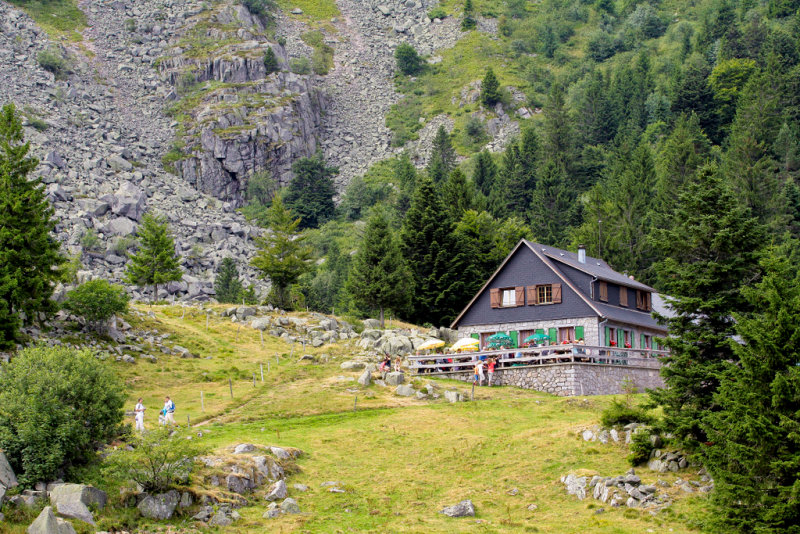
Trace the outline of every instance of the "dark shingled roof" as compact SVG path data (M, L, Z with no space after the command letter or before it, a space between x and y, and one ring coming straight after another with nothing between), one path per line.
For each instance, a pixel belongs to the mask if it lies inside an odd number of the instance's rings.
M594 302L595 305L608 320L627 324L638 325L666 332L666 327L660 324L654 319L650 313L640 311L632 309L624 308L611 305L600 302Z
M646 291L655 292L653 288L626 276L613 270L607 263L600 259L591 257L587 255L585 264L579 262L577 253L564 250L549 246L543 245L526 240L526 244L550 258L602 280L632 288Z

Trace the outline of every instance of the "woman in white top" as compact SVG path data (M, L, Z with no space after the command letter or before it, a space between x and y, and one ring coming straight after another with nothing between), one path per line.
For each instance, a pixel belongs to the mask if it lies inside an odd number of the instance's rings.
M135 414L135 428L137 431L144 432L144 413L146 408L144 407L142 398L139 398L134 410Z

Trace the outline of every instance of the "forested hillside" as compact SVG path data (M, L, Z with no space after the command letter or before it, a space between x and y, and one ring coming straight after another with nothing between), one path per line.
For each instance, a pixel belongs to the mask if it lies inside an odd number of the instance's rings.
M521 236L552 246L571 248L581 244L616 268L668 292L670 283L651 267L668 256L663 229L674 227L682 192L702 174L717 176L735 204L723 209L746 208L764 228L763 242L780 241L798 232L800 195L797 183L800 101L799 2L771 0L767 2L703 0L695 2L545 0L540 2L453 0L433 8L428 16L460 19L461 36L455 46L426 61L406 46L399 52L395 86L404 95L386 117L397 147L418 135L423 125L436 121L453 129L439 128L430 157L414 153L381 162L351 181L335 211L317 218L320 227L306 232L319 258L315 269L304 274L295 292L296 304L325 311L353 308L352 295L345 290L352 255L364 234L363 220L378 211L389 220L411 269L414 294L411 304L386 302L383 306L408 319L437 324L451 321ZM484 146L512 115L520 121L522 131L503 150L487 151Z

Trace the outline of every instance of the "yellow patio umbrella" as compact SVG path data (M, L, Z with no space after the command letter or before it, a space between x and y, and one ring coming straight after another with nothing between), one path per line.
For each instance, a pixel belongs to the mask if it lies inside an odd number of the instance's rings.
M471 338L468 337L460 339L452 345L451 350L458 351L464 351L477 350L480 343L479 339Z
M435 339L427 341L422 344L415 349L418 350L428 350L433 349L444 346L445 342L441 340Z

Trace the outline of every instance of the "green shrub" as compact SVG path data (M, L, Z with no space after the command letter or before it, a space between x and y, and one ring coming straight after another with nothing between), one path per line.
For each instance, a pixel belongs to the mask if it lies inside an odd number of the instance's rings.
M110 366L94 357L91 352L63 347L50 347L38 346L23 350L0 370L0 444L23 485L56 478L60 469L66 466L84 463L93 457L95 444L104 442L118 433L123 417L124 385Z
M83 234L80 242L82 247L84 251L96 252L102 250L102 242L97 233L94 229L87 229Z
M134 19L130 18L125 21L124 25L126 30L130 33L132 33L136 31L137 27L137 21Z
M654 418L648 414L646 410L629 402L623 401L618 399L614 399L609 407L602 412L601 419L601 424L608 428L625 425L629 423L636 423L651 424Z
M397 67L403 74L409 75L413 75L419 72L423 66L423 62L414 47L407 43L402 43L395 49L395 56Z
M161 427L144 433L133 438L130 443L132 450L121 448L114 451L106 458L104 469L113 476L138 484L142 487L143 491L156 493L166 491L177 484L186 482L191 471L195 457L205 452L207 448L194 439L190 440L186 436L179 433L172 434L172 428Z
M68 73L67 61L57 47L51 46L46 49L39 52L37 56L37 60L41 67L54 74L57 79L59 79Z
M107 280L98 279L87 282L68 292L62 308L85 319L94 330L103 331L103 325L113 316L127 312L129 297L122 286L111 284Z
M436 19L443 19L447 17L447 14L443 8L438 6L433 8L428 12L428 16L431 20Z
M270 11L275 9L276 5L272 0L241 0L241 4L248 8L249 11L253 14L264 17L268 16Z
M272 48L267 46L263 60L266 70L267 75L279 71L279 66L277 58Z
M650 432L641 430L632 435L632 441L630 445L630 454L628 458L630 465L635 467L648 461L651 453L654 448L650 438Z
M314 73L318 75L326 75L333 66L333 57L332 50L329 46L330 53L322 49L315 49L312 55L311 62L311 67Z
M311 68L309 59L305 57L301 57L299 58L292 58L289 63L290 69L292 73L299 74L308 74L311 72Z
M135 238L132 236L121 236L114 239L112 243L110 244L109 249L115 254L122 257L127 257L131 249L135 247L137 243Z

